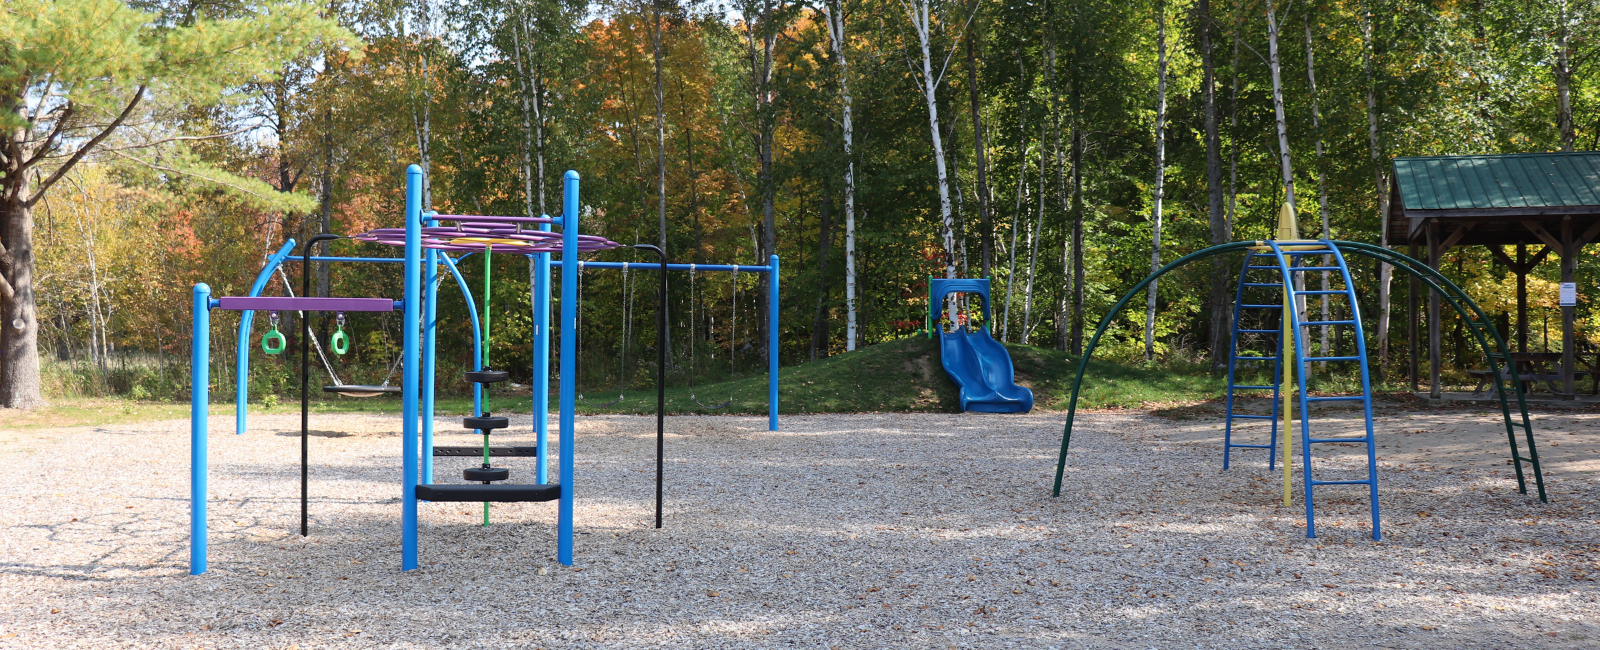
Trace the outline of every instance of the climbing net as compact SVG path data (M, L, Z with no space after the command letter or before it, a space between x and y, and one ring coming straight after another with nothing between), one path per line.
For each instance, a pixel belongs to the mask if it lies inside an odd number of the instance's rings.
M562 248L562 233L537 230L537 224L555 222L552 218L538 217L448 215L434 215L433 220L451 222L455 225L427 227L421 229L422 247L457 252L480 252L488 249L497 252L520 253L560 253ZM380 228L356 235L350 239L399 247L405 246L405 228ZM578 235L578 253L594 252L618 248L621 244L596 235Z

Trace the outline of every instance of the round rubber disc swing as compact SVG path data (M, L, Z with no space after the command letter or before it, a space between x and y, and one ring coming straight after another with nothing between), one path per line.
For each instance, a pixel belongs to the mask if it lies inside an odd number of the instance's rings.
M279 330L278 326L279 320L279 316L277 311L273 311L269 313L269 321L271 328L268 332L264 334L261 343L261 348L266 354L275 355L282 353L286 348L286 338Z
M348 352L350 347L350 338L344 330L345 320L345 316L344 312L338 312L336 318L337 331L332 336L330 340L330 345L335 354L342 356Z

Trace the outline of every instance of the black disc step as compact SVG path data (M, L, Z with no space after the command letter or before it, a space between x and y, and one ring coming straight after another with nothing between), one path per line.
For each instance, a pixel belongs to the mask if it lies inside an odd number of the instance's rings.
M418 484L416 488L416 497L421 500L439 502L540 502L560 499L560 486L556 484L537 485L505 484L484 485L480 484Z
M485 369L480 371L469 371L465 373L465 380L470 383L487 384L505 382L509 380L509 373L505 371L501 371Z
M500 481L509 479L509 469L505 468L483 467L467 468L463 471L463 476L464 480L476 482L491 481Z
M432 453L436 457L483 457L483 446L435 446ZM490 457L537 457L537 446L511 446L509 447L488 447Z
M463 419L463 426L468 429L481 430L505 429L510 425L507 417L494 417L486 415L477 417L467 417Z

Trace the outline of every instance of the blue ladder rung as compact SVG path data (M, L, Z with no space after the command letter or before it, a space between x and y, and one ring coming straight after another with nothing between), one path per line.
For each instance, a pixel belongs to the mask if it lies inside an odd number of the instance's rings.
M1339 401L1364 401L1366 398L1362 396L1340 396L1338 397L1307 397L1305 401L1312 402Z
M1370 439L1363 437L1357 438L1341 438L1319 439L1310 439L1310 443L1316 444L1335 443L1369 443Z
M1229 385L1230 389L1238 390L1242 389L1247 390L1268 390L1275 389L1276 386L1234 385Z
M1342 270L1342 267L1290 267L1290 272L1320 271L1327 271Z
M1239 307L1242 308L1273 309L1282 309L1282 305L1247 304L1240 304Z
M1293 256L1316 255L1329 255L1333 252L1331 249L1324 247L1324 248L1308 250L1303 250L1283 251L1284 255Z
M1234 419L1275 419L1277 416L1267 415L1241 414L1231 414L1227 417Z
M1310 291L1295 291L1294 295L1345 295L1347 292L1343 290L1314 290Z
M1366 480L1340 481L1325 481L1313 480L1310 482L1312 486L1323 485L1371 485L1373 482L1371 478Z
M1359 360L1362 358L1358 356L1339 356L1337 357L1306 357L1301 360L1305 362L1320 361L1346 361Z
M1280 330L1274 329L1240 329L1236 332L1249 333L1273 333L1275 334L1280 332Z
M1302 326L1335 325L1346 324L1353 324L1356 322L1352 320L1335 320L1333 321L1310 321L1298 323Z

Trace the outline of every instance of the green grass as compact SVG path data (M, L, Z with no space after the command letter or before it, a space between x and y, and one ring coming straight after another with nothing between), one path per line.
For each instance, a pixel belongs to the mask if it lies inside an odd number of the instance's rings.
M855 352L783 368L780 374L780 414L876 412L956 412L958 391L940 365L938 341L919 335L865 347ZM1213 400L1222 396L1224 380L1191 363L1127 364L1097 360L1088 365L1078 407L1092 409L1174 407ZM43 410L8 413L1 428L10 429L103 425L188 417L187 403L108 398L62 397ZM767 379L763 373L697 387L669 387L666 391L667 414L767 414ZM1037 409L1064 410L1077 362L1062 351L1009 344L1018 382L1034 391ZM311 403L312 413L376 412L399 413L402 404L397 396L350 398L317 394ZM657 395L652 387L625 391L621 403L603 407L579 401L578 413L654 414ZM531 398L524 389L491 391L485 409L497 413L531 413ZM255 400L249 407L252 414L297 414L300 402L290 396L280 399ZM471 411L471 396L440 396L435 407L439 415L461 415ZM609 390L583 392L588 401L600 405L617 398L617 393ZM232 416L232 403L217 401L209 408L213 417ZM705 408L732 400L724 409Z

